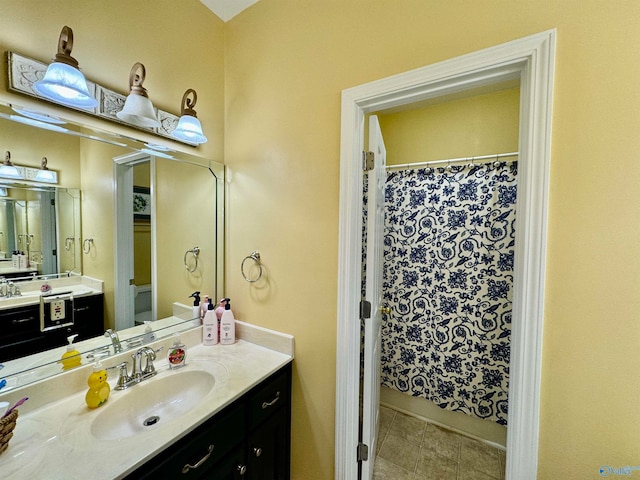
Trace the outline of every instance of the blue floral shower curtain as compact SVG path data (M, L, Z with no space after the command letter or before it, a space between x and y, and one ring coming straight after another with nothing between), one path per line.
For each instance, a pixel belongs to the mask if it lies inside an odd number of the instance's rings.
M383 325L382 366L382 385L415 396L423 397L446 409L465 413L506 425L515 231L516 163L501 162L492 164L394 171L388 173L386 192L384 287L385 300L392 310Z

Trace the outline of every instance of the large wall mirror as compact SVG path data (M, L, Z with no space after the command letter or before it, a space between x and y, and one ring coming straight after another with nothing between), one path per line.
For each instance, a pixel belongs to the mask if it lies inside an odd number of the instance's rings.
M189 309L182 315L178 304L190 305L190 296L195 290L219 299L223 292L224 165L219 162L167 148L172 142L163 141L165 148L135 140L135 129L123 136L67 122L53 126L31 122L15 112L16 105L0 105L0 153L11 151L11 161L17 165L38 168L42 157L47 156L49 168L58 171L58 185L52 186L0 180L0 215L0 278L3 264L10 262L13 250L23 251L30 259L31 276L88 276L104 282L105 327L117 330L122 340L136 336L143 331L139 324L144 320L162 320L155 329L158 338L194 326ZM61 346L25 359L19 366L12 368L13 360L5 363L0 378L19 373L26 365L29 370L40 369L42 373L30 377L36 380L61 371L57 362L65 349ZM80 344L77 350L90 355L95 348L110 345L110 338L100 337ZM197 249L197 258L190 252ZM0 311L4 301L0 296ZM142 305L138 297L146 298Z

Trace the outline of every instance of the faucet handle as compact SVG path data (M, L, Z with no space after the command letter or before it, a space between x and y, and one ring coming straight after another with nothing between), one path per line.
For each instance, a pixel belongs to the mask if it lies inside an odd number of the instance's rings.
M146 363L145 367L143 371L143 375L148 376L155 375L156 371L152 361L156 360L156 353L160 351L163 347L157 348L159 349L154 349L150 347L142 347L142 352L146 357Z
M118 378L115 389L120 390L127 388L129 384L130 378L128 374L128 366L127 362L123 362L119 364L106 369L110 370L118 368L120 369Z

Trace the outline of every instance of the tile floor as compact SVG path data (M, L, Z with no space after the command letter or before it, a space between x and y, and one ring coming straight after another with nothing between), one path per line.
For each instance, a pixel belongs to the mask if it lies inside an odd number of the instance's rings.
M380 406L380 428L377 452L374 469L374 480L504 480L505 460L505 452L480 442L386 407Z

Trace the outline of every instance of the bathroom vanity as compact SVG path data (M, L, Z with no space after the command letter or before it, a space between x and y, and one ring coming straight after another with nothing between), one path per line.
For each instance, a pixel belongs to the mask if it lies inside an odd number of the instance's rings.
M208 420L187 437L175 443L125 478L129 480L167 478L212 478L218 480L260 479L279 480L289 479L291 401L290 396L291 374L291 363L285 366Z
M161 349L155 364L158 374L124 390L114 390L118 370L110 370L111 395L103 406L92 410L87 407L84 398L91 366L87 365L0 395L0 401L14 402L26 395L30 400L21 407L14 434L6 451L0 455L0 470L3 480L22 479L77 479L212 478L219 479L284 480L289 478L293 337L264 329L237 321L237 341L234 345L206 347L201 345L202 326L181 333L181 341L188 346L186 366L170 371L165 356L172 339L167 337L147 345L155 350ZM131 363L131 350L102 360L105 368L114 367L126 361Z

